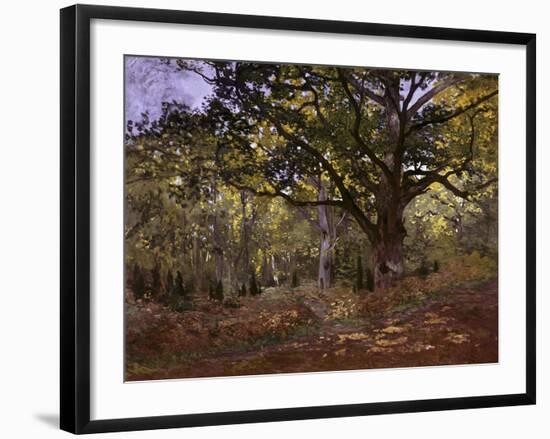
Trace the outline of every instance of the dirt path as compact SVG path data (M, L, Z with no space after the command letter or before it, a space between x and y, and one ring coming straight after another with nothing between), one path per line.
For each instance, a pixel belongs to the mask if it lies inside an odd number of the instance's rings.
M358 319L343 321L326 320L312 333L296 337L288 341L267 345L252 351L236 353L224 352L149 374L142 379L158 379L184 377L244 375L267 373L281 373L362 369L457 364L485 363L498 362L498 305L497 281L493 280L470 288L459 288L440 295L418 307L394 313L376 320ZM312 309L323 320L326 316L326 309Z

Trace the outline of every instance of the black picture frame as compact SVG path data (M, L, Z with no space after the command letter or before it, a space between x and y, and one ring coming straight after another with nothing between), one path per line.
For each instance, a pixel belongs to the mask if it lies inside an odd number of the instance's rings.
M62 429L76 434L183 427L340 417L536 404L535 266L536 250L535 222L536 210L535 164L536 118L536 38L534 34L321 20L118 7L76 5L61 9L61 115L61 244L61 351L60 424ZM90 125L90 23L91 19L120 20L298 31L471 42L512 44L526 46L526 145L527 149L526 240L526 363L525 393L500 395L291 408L214 413L187 414L120 419L90 420Z

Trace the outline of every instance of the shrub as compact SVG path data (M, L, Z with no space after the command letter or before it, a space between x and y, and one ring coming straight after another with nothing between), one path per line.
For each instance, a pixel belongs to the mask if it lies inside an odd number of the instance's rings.
M295 270L294 269L292 273L291 284L291 288L295 288L299 287L299 283L297 271Z
M155 264L151 271L151 288L150 288L152 297L153 296L159 296L161 292L161 278L160 267L155 262Z
M169 306L172 310L178 312L182 312L191 309L192 307L191 301L189 299L188 291L186 290L184 285L182 273L178 270L172 287L170 295L168 300Z
M224 298L223 285L222 281L220 280L218 280L215 290L215 299L220 302L222 302Z
M229 308L236 309L241 307L239 300L235 297L229 297L223 301L223 305L225 308Z
M136 299L144 299L146 291L145 280L141 269L139 265L135 262L133 270L132 283L132 288L134 295Z
M187 294L187 293L184 287L183 281L183 277L180 271L178 270L176 274L176 276L173 288L173 295L177 297L186 298Z
M364 298L361 312L371 316L383 313L408 303L420 302L426 299L428 295L451 291L455 288L466 284L482 282L497 278L497 261L489 257L483 257L475 251L471 254L455 258L445 264L439 272L430 274L426 276L409 276L400 280L392 287L378 290ZM432 266L425 263L425 268L429 270ZM416 272L420 274L420 269Z
M192 303L184 297L174 296L170 299L170 309L173 311L181 313L181 312L191 310L192 308Z
M497 261L488 256L481 256L479 252L474 251L463 258L463 266L461 271L465 277L482 279L481 278L487 279L495 277L497 270ZM453 264L452 269L458 270L457 264ZM452 267L446 266L444 271L448 271Z
M425 277L429 275L430 274L430 270L428 265L425 259L423 259L418 270L418 274L422 277Z

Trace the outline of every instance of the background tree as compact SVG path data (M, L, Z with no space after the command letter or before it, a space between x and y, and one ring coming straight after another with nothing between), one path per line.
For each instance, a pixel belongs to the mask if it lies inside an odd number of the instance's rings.
M357 256L356 277L356 285L355 285L358 292L362 291L364 287L363 282L363 265L361 255Z
M292 273L291 287L294 288L300 287L299 286L299 282L298 275L296 270L295 269Z

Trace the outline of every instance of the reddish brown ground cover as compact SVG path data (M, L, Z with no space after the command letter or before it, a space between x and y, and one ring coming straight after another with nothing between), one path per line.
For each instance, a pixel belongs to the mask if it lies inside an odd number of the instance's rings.
M313 289L267 291L262 297L244 299L240 308L230 309L198 299L194 310L175 314L158 305L149 304L127 306L127 380L137 380L325 371L498 362L498 296L496 279L457 286L439 292L399 295L395 293L359 297L341 288L322 292Z

